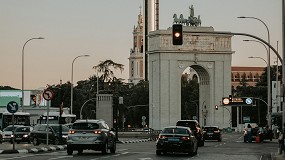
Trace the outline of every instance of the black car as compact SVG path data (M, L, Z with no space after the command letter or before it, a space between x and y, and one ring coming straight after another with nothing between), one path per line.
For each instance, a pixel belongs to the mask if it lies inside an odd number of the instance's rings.
M111 153L115 153L116 149L116 136L114 132L113 131L104 120L95 120L86 119L82 120L76 120L72 126L72 129L70 129L67 140L67 153L68 155L72 155L73 151L77 150L79 154L83 154L82 153L84 149L89 149L102 152L102 154L106 154L109 148Z
M204 136L204 140L216 140L220 142L222 139L221 131L220 130L218 126L206 126L203 128Z
M195 136L198 141L198 146L204 146L204 135L199 123L198 122L197 120L179 120L176 124L176 126L180 126L189 127L191 129Z
M31 142L35 145L39 145L41 143L46 143L47 141L47 129L48 131L48 143L51 144L57 145L61 143L65 144L69 129L67 126L58 124L49 124L48 130L47 128L47 124L39 124L35 126L33 130L30 134L30 138ZM61 132L61 136L60 138L60 134Z
M14 135L11 135L11 137L15 139L13 140L19 144L21 142L26 142L31 143L30 138L30 133L33 129L33 127L29 126L19 126L21 127L17 127L14 131Z
M192 132L189 127L175 126L168 126L170 127L165 127L159 135L158 139L156 142L156 155L161 155L161 153L166 154L169 152L178 152L187 153L190 155L196 155L197 153L198 147L197 140Z

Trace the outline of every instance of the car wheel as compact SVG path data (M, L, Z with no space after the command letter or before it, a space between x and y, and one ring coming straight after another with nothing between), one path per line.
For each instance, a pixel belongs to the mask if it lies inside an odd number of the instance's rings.
M83 149L78 149L78 154L82 154L83 153Z
M58 145L59 144L59 140L60 139L56 138L54 140L54 145Z
M161 155L161 151L157 150L156 151L156 155Z
M73 150L68 146L67 147L67 153L68 155L72 155L73 154Z
M221 138L220 139L219 137L218 142L221 142Z
M116 149L116 141L114 139L112 148L110 148L110 152L113 153L115 153Z
M36 146L40 144L38 138L33 138L33 145Z
M20 141L17 141L17 144L20 144Z
M102 150L102 154L107 154L108 150L108 146L107 141L103 146Z

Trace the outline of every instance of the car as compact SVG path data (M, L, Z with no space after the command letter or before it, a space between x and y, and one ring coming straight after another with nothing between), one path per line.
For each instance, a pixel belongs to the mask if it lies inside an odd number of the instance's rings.
M57 145L63 143L61 144L66 144L66 140L68 133L69 129L67 126L59 124L49 124L48 127L48 143L51 144ZM34 127L33 131L30 132L30 141L36 146L40 144L41 143L46 143L47 141L47 124L39 124ZM62 132L59 131L61 130ZM61 133L61 138L60 136Z
M156 155L161 155L161 153L166 154L169 152L178 152L187 153L192 156L192 155L196 155L198 150L198 141L189 127L177 126L170 126L163 128L163 129L159 135L158 139L156 142Z
M30 138L30 133L33 129L33 127L29 126L20 126L16 128L13 135L11 135L12 139L14 137L16 138L13 140L19 144L21 142L26 142L31 143Z
M176 126L180 126L189 127L193 132L195 136L198 141L198 146L204 146L204 135L199 123L197 120L179 120L178 122L177 120Z
M204 135L203 133L204 139L205 140L216 140L220 142L222 139L222 135L220 130L218 126L204 126L203 129Z
M23 125L16 125L12 126L14 125L11 125L7 126L7 127L3 129L2 136L2 142L12 142L12 138L11 140L12 136L11 135L13 134L13 130L14 130L18 127Z
M67 139L67 153L68 155L72 155L73 151L76 150L78 151L78 154L82 154L84 149L89 149L102 152L102 154L107 154L109 148L111 153L115 153L116 149L116 136L114 132L114 129L110 129L107 123L103 120L96 120L84 119L82 120L76 120L73 124L72 129L70 129Z

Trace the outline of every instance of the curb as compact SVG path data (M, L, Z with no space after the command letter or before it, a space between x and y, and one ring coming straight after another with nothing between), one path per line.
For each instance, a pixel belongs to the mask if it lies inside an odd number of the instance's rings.
M53 146L47 147L35 148L27 149L11 150L0 150L0 154L8 154L23 153L32 153L47 152L59 150L65 150L67 146L65 145L61 146Z
M37 148L25 149L11 150L13 149L7 150L0 150L0 154L7 154L24 153L32 153L49 152L61 150L65 150L67 147L67 145L60 145L58 146L43 147ZM144 139L140 140L135 140L121 141L117 141L117 143L125 144L128 143L137 143L150 141L150 139Z

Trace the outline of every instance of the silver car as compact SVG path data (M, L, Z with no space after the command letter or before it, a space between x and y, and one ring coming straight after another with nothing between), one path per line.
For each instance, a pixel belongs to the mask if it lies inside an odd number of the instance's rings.
M84 120L79 120L75 121L70 130L67 139L67 153L68 155L72 155L73 151L76 150L78 151L78 154L82 154L84 149L88 149L92 150L101 151L103 155L104 154L106 154L109 148L111 153L115 153L116 149L116 138L115 134L112 129L110 129L106 122L102 120L94 120L86 119Z

